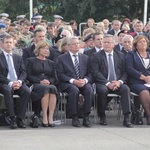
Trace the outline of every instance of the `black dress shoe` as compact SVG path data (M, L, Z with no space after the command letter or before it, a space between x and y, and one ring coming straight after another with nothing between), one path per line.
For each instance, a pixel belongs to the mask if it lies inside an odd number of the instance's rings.
M147 121L147 125L150 125L150 116L148 116L146 117Z
M44 124L42 121L42 126L44 127L48 127L49 126L47 122L47 124Z
M23 122L22 119L18 118L17 119L17 126L20 128L26 128L26 126Z
M129 128L133 128L133 126L131 122L130 122L128 118L126 118L125 120L124 118L123 124L124 126Z
M87 127L91 127L90 120L89 121L89 116L85 116L87 117L84 117L83 122L83 126Z
M11 129L16 129L17 127L16 118L14 116L12 119L11 117L10 126Z
M81 127L81 125L77 117L73 118L72 122L72 126L77 127Z
M106 118L107 117L100 117L100 125L105 125L103 126L107 125Z
M53 123L49 123L48 126L51 127L55 127L55 124Z

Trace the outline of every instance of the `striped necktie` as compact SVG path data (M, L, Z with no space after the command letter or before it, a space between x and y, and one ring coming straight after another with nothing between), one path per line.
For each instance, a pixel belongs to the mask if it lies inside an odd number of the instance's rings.
M79 63L77 57L77 55L73 55L75 59L74 60L74 65L77 77L77 79L80 79L80 74Z

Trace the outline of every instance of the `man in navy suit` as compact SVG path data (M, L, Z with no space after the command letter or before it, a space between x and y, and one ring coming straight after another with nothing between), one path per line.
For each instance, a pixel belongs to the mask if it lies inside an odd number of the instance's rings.
M98 111L100 118L100 124L103 125L107 125L105 111L105 109L107 105L107 97L108 93L115 93L121 95L121 103L123 111L124 117L123 125L127 127L132 127L132 123L131 125L129 118L129 115L131 111L130 104L130 91L127 85L125 84L127 79L127 75L126 74L124 64L125 66L125 61L124 54L120 52L116 51L112 51L115 45L115 41L114 36L108 34L104 36L103 43L103 50L102 50L98 52L94 53L91 61L91 70L93 77L95 81L97 94L98 94Z
M91 83L92 78L91 77L89 65L89 57L83 54L79 53L79 42L78 38L73 36L73 37L68 38L67 44L68 46L69 51L62 55L58 57L57 64L57 72L58 78L60 82L59 85L59 89L61 92L65 92L68 93L68 101L69 105L72 115L72 125L76 127L80 127L81 126L78 118L78 108L79 94L81 93L84 97L84 111L83 126L88 127L90 127L89 114L90 114L91 104L94 97L93 90Z
M10 128L14 129L18 127L20 128L24 128L26 127L23 122L22 119L24 119L25 114L28 101L29 101L30 95L30 91L28 87L27 87L25 83L26 75L24 63L21 57L12 53L13 48L14 46L14 42L13 37L9 36L11 35L7 35L3 38L2 43L2 52L0 55L0 91L4 96L5 103L10 117L11 119ZM14 106L13 94L16 94L20 96L18 107L17 118L17 120L16 121Z
M113 20L112 23L112 29L107 32L107 34L115 35L118 36L116 35L120 32L121 22L119 20Z

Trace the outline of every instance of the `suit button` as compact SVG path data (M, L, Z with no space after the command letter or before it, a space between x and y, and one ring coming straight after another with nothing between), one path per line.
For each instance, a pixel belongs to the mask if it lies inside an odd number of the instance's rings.
M46 74L42 73L42 77L43 76Z

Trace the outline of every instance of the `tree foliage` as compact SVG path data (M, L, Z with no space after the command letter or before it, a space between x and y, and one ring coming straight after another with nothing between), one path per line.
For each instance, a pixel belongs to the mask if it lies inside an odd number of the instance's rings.
M33 6L38 8L39 9L39 13L45 17L43 18L49 20L47 21L51 21L53 20L53 16L54 14L58 14L62 15L65 19L66 21L70 21L71 19L75 19L79 22L84 22L89 18L94 18L96 22L97 21L101 21L102 19L107 18L111 21L114 19L120 19L120 20L125 17L127 17L131 19L136 18L143 19L144 1L145 0L93 0L33 0ZM20 0L22 1L16 0L1 0L0 8L0 12L5 12L9 14L10 14L10 18L15 21L16 16L22 14L26 14L27 18L29 18L29 0ZM150 13L150 1L148 5L149 6L148 15L149 17Z

